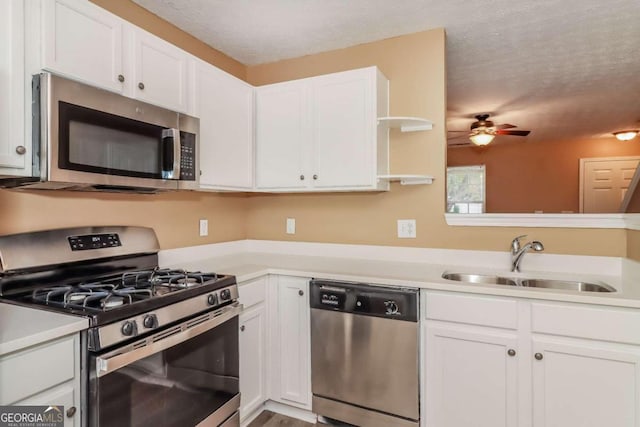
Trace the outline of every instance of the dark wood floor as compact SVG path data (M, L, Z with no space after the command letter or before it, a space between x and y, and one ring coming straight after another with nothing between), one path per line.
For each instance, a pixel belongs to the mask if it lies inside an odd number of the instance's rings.
M303 421L288 417L268 411L264 411L253 421L249 425L248 427L314 427L316 424L311 424Z

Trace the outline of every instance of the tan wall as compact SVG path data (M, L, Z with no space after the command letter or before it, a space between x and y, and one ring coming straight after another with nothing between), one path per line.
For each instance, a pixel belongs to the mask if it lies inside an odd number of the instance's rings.
M246 79L246 67L241 63L208 45L164 20L156 15L143 8L130 0L91 0L92 2L109 11L157 36L166 40L192 54L218 67L239 78Z
M162 249L236 240L246 238L246 218L247 198L240 195L219 195L207 193L177 192L151 195L46 191L18 191L0 190L0 235L47 229L80 226L105 225L137 225L155 228ZM199 237L199 219L209 219L209 236Z
M486 167L486 211L492 213L531 213L538 210L548 213L559 213L563 211L579 212L579 167L581 158L632 156L640 156L640 144L619 141L613 137L554 141L542 141L531 143L516 139L503 143L492 143L487 148L473 147L454 147L448 149L447 162L449 166L478 165L483 163ZM632 212L638 212L638 206L634 206Z
M634 230L627 230L627 258L640 262L640 231Z
M434 131L405 134L391 133L391 172L396 173L418 173L435 175L434 185L404 187L394 183L389 193L302 195L263 195L251 197L247 229L249 238L285 240L488 250L507 250L511 239L518 234L529 234L531 238L542 240L548 253L624 256L627 250L625 230L555 229L535 229L468 227L451 227L446 225L443 214L445 205L445 168L446 160L445 137L446 86L445 77L445 33L439 29L299 58L250 67L246 70L249 83L259 85L373 65L377 65L390 81L390 114L427 117L435 122ZM416 218L417 222L417 239L397 239L396 234L396 219ZM285 235L285 217L295 217L297 222L296 235Z

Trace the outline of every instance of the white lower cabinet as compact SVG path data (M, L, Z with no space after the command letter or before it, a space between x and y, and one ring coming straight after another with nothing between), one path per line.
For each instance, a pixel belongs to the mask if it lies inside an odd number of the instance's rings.
M518 379L518 369L516 357L518 345L517 334L507 333L488 328L450 324L432 321L426 328L426 368L427 372L426 391L428 398L424 414L428 426L456 427L463 426L488 427L504 427L516 425L517 415Z
M569 426L592 427L637 427L640 423L640 347L585 340L572 340L555 337L533 337L533 426L538 427L562 427Z
M270 398L275 401L305 409L311 409L311 373L310 350L310 315L308 291L309 278L282 276L270 276L269 287L269 298L274 302L271 306L270 320L271 324L270 346Z
M79 335L71 335L4 355L0 359L0 405L64 405L63 415L65 427L81 426L80 365L80 358Z
M422 378L424 395L422 425L428 427L495 426L516 427L639 427L640 422L640 334L630 326L639 314L634 310L600 306L558 303L539 303L534 300L468 295L425 290L423 337L424 370ZM504 327L487 327L487 323L504 323ZM514 303L518 312L511 312Z
M241 418L245 418L262 405L266 399L266 311L264 302L243 311L240 317L240 332L239 336L240 358L240 380L241 402L240 410Z

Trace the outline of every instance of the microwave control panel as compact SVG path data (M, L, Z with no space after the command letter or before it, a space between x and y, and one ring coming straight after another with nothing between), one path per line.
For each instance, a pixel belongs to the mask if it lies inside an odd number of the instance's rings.
M72 251L77 251L97 249L122 246L121 242L117 233L110 233L108 234L99 234L75 236L68 237L68 241Z
M196 181L196 142L194 134L186 132L180 132L181 136L180 180L192 181Z

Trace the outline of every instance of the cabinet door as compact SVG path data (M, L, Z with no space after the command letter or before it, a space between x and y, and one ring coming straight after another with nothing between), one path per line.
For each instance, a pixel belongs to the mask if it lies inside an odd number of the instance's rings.
M253 184L253 87L207 63L198 61L196 65L196 80L193 95L196 101L196 116L200 118L200 164L201 170L200 183L202 187L251 189Z
M614 427L640 427L640 347L601 343L595 341L534 337L533 342L534 355L530 355L533 366L533 410L535 427L564 427L568 426L595 427L609 426Z
M36 395L14 404L19 405L61 405L65 408L63 414L65 427L81 427L81 421L80 400L79 391L74 386L74 382L69 382L57 387Z
M241 403L240 410L241 418L248 416L266 400L266 389L265 385L266 343L265 335L266 329L266 313L264 304L259 304L243 312L240 316L240 381Z
M119 80L131 78L123 71L123 20L86 0L48 0L42 2L43 20L42 46L43 50L43 68L97 86L117 92L123 92L125 84Z
M377 119L375 105L375 68L364 69L322 76L312 79L313 143L313 186L319 188L364 187L376 185L376 161L375 156Z
M517 385L518 358L523 356L517 353L517 335L486 328L460 325L450 325L440 322L427 322L426 331L426 381L426 407L423 413L426 418L426 425L437 427L458 427L463 426L486 427L514 427L517 423L518 390Z
M175 46L147 32L131 25L128 29L131 33L133 48L133 89L134 97L149 103L177 111L186 113L188 108L188 64L190 57L187 53Z
M309 156L308 150L310 139L308 124L308 108L307 83L301 82L284 83L262 87L256 89L256 186L260 189L293 189L307 187L312 178L309 174L307 164Z
M24 169L27 163L26 159L31 157L31 147L25 146L24 109L25 90L24 71L24 58L23 54L24 44L24 7L23 0L5 0L0 3L0 74L2 78L0 82L0 121L0 175L16 175L25 173ZM20 145L28 151L20 155ZM13 168L6 170L1 168Z
M310 315L308 295L308 280L303 278L280 276L278 280L278 325L279 339L277 346L279 369L279 397L285 403L295 403L309 408L311 403L310 366Z

